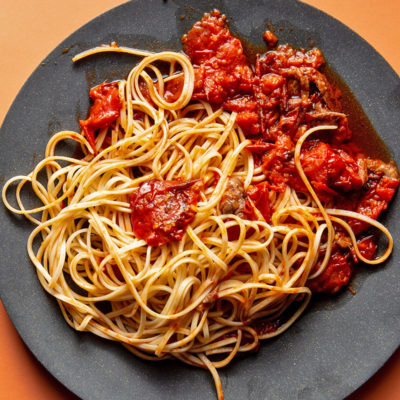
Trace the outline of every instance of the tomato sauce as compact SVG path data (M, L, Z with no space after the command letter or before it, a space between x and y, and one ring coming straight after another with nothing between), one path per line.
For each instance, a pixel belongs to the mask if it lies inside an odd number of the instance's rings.
M262 167L266 180L249 191L247 195L268 221L271 213L268 197L268 190L283 192L288 185L297 191L307 193L307 189L298 174L294 161L294 149L297 141L310 127L329 124L338 126L337 130L324 132L314 135L303 144L300 160L304 172L322 202L329 206L351 210L375 219L386 209L399 183L397 168L391 163L364 154L356 144L361 142L359 133L354 141L348 118L349 106L347 99L342 106L342 93L326 74L325 60L320 50L316 48L308 50L296 49L288 45L276 45L277 41L275 35L269 31L264 33L264 38L270 48L265 54L256 56L254 65L250 65L240 40L232 36L227 26L225 17L216 10L203 16L182 39L186 54L190 57L195 69L195 83L193 99L205 100L216 106L237 113L237 123L252 142L246 148L253 153L256 163ZM334 243L332 256L326 270L309 284L313 291L333 293L348 283L352 273L354 262L358 261L350 242L342 239ZM372 258L376 250L376 239L374 235L364 238L370 229L367 223L349 219L349 223L358 237L360 249L366 257ZM359 114L363 110L359 108L356 119L365 125Z

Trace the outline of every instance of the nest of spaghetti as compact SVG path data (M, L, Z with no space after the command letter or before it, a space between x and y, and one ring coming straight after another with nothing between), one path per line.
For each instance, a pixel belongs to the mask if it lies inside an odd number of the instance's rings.
M333 264L338 265L338 245L349 248L356 259L371 264L383 262L392 253L393 241L386 227L360 210L341 209L328 200L324 201L310 180L304 160L302 146L310 150L311 137L328 135L340 131L340 123L321 124L318 118L306 128L302 126L291 150L290 161L304 190L296 190L288 183L275 191L264 164L260 160L260 152L268 154L274 147L272 141L256 139L247 133L242 114L238 123L238 113L205 100L203 89L195 86L198 69L185 54L171 52L153 53L112 46L91 50L78 56L76 60L100 51L122 51L144 57L126 79L97 86L90 93L93 103L87 120L81 122L82 134L63 130L49 140L44 157L29 175L11 178L3 188L3 201L11 211L24 215L36 225L28 240L27 249L43 288L56 299L68 324L76 330L91 332L104 338L120 342L134 354L151 361L173 357L191 365L208 368L213 375L220 399L222 391L217 369L226 365L238 354L258 350L260 339L271 338L285 331L305 310L314 289L326 285L326 273ZM378 258L369 257L358 235L359 224L372 226L387 237L387 248ZM83 150L83 158L56 155L57 144L68 139L76 141ZM21 194L25 184L30 185L43 205L29 210L24 207ZM328 292L336 292L345 283L338 271ZM16 185L16 207L9 202L6 196L9 185ZM38 179L43 171L47 177L45 184Z

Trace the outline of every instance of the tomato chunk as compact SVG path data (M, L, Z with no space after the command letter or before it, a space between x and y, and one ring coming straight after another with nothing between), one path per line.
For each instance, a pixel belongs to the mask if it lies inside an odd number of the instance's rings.
M278 41L278 39L274 33L268 30L266 31L265 31L263 36L265 41L267 42L268 46L272 47L275 46Z
M159 246L174 240L181 240L189 223L194 219L195 213L191 206L197 203L199 199L199 192L202 185L200 180L189 181L185 182L177 180L173 181L151 180L142 184L131 196L130 204L132 210L131 219L134 233L137 237L146 241L149 246Z
M311 141L306 143L305 148L301 156L301 163L305 173L310 180L317 192L320 198L324 201L328 201L337 194L337 189L344 192L353 191L359 191L367 180L367 173L365 164L362 159L356 160L350 154L340 147L335 148L324 142Z
M262 182L256 185L251 186L247 189L247 193L248 197L252 200L255 206L260 212L264 218L266 222L271 222L271 208L270 206L268 184L267 182Z
M95 145L95 132L100 129L108 128L119 117L122 106L122 103L119 97L118 85L117 81L112 83L103 83L91 89L89 95L93 102L89 112L89 118L85 120L80 120L80 125L85 136L92 148L95 154L98 154Z
M367 259L373 259L374 256L378 247L376 243L377 239L374 235L368 235L357 240L357 242L358 248L362 256L366 258Z
M385 176L381 176L371 173L365 186L363 187L364 193L358 203L355 211L363 215L365 215L373 219L377 219L383 210L387 208L388 204L394 195L399 183L399 179ZM349 222L353 230L357 234L363 232L369 227L368 223L355 219L351 219Z
M164 96L165 100L171 103L172 103L178 100L182 92L182 91L184 84L184 78L183 76L179 76L167 82Z
M253 73L247 62L242 45L239 39L232 36L226 24L226 17L222 15L219 11L215 10L213 12L204 15L201 21L197 22L187 34L182 39L185 51L195 66L195 86L193 95L193 99L206 100L215 104L221 104L229 97L242 93L252 93Z
M351 263L348 261L349 253L343 253L341 250L337 250L332 253L327 266L320 276L314 279L310 280L307 284L310 289L314 292L319 292L332 294L338 292L342 287L348 283L352 274L352 270ZM319 265L322 262L322 258L315 267L318 271Z

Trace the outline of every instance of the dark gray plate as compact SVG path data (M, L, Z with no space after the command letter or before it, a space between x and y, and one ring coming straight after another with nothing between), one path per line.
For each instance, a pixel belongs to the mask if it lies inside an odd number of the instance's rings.
M90 47L115 40L118 44L155 50L180 49L180 36L205 12L217 7L230 18L232 30L254 43L261 44L266 20L275 26L284 28L279 34L281 41L307 47L311 37L323 51L329 63L351 88L377 130L386 142L395 159L399 161L398 131L400 124L400 80L386 62L365 41L339 22L317 10L293 0L211 1L194 0L148 1L129 2L95 19L77 31L56 48L33 73L14 102L1 129L0 177L7 179L18 173L27 173L42 155L50 133L63 129L78 130L78 116L85 117L88 107L88 88L94 84L124 76L137 60L123 55L98 55L73 66L71 56ZM276 339L263 343L259 352L234 361L220 372L226 399L341 399L361 385L386 361L400 343L400 281L399 251L397 245L393 255L384 266L369 268L358 274L354 284L357 296L346 292L332 298L314 302L293 328ZM174 362L150 363L134 357L121 346L85 333L77 333L66 325L55 301L42 290L25 250L26 239L32 227L29 223L8 213L4 207L0 207L2 226L0 282L1 297L12 320L24 341L44 366L67 387L84 399L215 399L214 384L208 372ZM386 216L386 222L398 245L400 237L398 195Z

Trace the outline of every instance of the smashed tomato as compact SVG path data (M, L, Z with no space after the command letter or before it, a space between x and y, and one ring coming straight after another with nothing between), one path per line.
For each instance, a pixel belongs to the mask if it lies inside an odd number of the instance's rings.
M159 246L174 240L181 240L189 223L194 219L195 214L191 206L197 203L199 199L199 192L202 185L201 180L185 181L173 181L152 180L143 183L132 195L130 202L132 211L131 218L134 233L137 237L146 241L149 246Z
M332 253L328 264L323 272L316 278L309 281L307 285L314 292L320 292L332 294L337 292L348 283L352 274L352 267L350 262L348 261L349 253L344 253L338 249ZM314 269L318 270L319 265L322 261L322 256L321 259Z
M264 218L266 222L271 222L271 213L272 215L269 198L268 182L262 182L258 184L249 187L246 192L247 196L252 200L255 206L260 212Z
M98 154L95 146L95 132L100 129L104 129L110 127L113 122L119 117L122 106L122 103L119 97L118 85L117 81L112 83L103 83L91 89L89 95L93 102L92 106L90 108L88 120L79 120L83 133L91 146L95 154Z
M232 36L226 25L226 17L222 15L219 11L215 10L210 13L203 16L182 39L185 52L190 58L195 67L195 86L193 95L193 99L204 100L217 104L221 104L229 97L238 93L251 92L253 74L249 66L241 43L239 39Z

